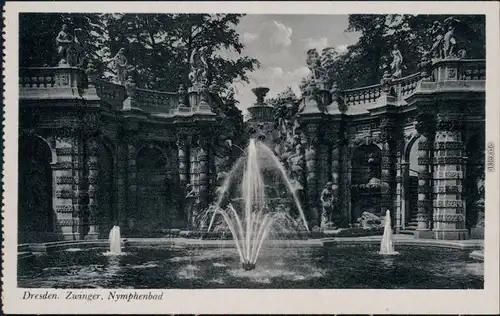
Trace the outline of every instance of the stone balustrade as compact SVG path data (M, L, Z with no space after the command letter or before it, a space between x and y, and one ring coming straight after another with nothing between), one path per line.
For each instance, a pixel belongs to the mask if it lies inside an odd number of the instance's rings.
M177 93L166 92L162 92L144 89L136 89L135 94L135 101L139 108L147 112L159 112L167 114L174 114L177 109L178 105L178 98Z
M431 67L431 76L427 79L433 82L456 81L480 81L485 80L486 71L485 66L485 60L472 59L468 60L462 59L447 59L434 62ZM347 106L353 106L371 103L375 103L382 93L382 84L373 85L352 89L344 90L340 92ZM422 79L421 73L415 73L402 78L396 79L389 83L395 93L403 100L414 93L419 83Z
M343 93L344 97L344 101L346 105L350 106L368 103L374 103L380 97L382 90L380 83L375 85L369 86L353 89L344 90Z
M177 92L164 92L125 86L94 76L88 76L83 69L72 67L30 67L28 68L20 68L19 83L21 100L56 99L95 99L103 101L117 109L122 108L125 100L129 97L133 97L133 109L152 114L168 116L174 116L178 114L179 96ZM207 102L219 103L221 99L215 98L202 97L200 91L190 92L190 97L186 108L189 113L206 114L206 109L201 109L199 104L203 98L205 108L210 106Z
M87 77L82 69L71 67L62 68L58 67L33 67L29 68L19 68L19 87L27 89L45 89L61 87L74 87L82 89L86 89L88 81Z

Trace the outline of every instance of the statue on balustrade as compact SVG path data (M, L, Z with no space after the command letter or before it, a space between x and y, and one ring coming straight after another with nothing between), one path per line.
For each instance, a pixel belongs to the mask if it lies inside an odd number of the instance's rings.
M118 52L113 59L113 68L115 69L116 73L116 80L119 84L124 85L125 85L127 79L128 61L124 54L126 49L122 48L118 51Z
M306 62L312 74L312 80L315 81L321 78L322 73L321 68L321 61L320 56L316 49L311 49L307 51L307 55Z
M81 43L77 34L83 30L79 28L75 29L73 35L69 33L67 25L63 23L61 30L58 34L56 38L57 47L57 52L59 56L60 60L58 64L62 66L82 67L84 63L83 44Z
M454 27L450 26L447 33L445 34L444 39L444 46L443 44L444 56L446 58L451 58L458 57L456 47L457 43L454 32Z
M393 49L391 53L393 60L391 63L392 77L392 79L397 79L402 77L403 58L397 44L394 44Z
M457 51L457 40L455 36L455 24L461 22L453 17L447 17L442 24L438 21L435 21L432 26L429 30L430 35L434 38L432 46L430 50L434 58L438 59L455 58L465 58L465 51Z
M73 42L73 36L68 32L68 28L66 24L62 24L61 30L58 34L56 38L56 40L58 47L57 51L60 58L59 65L68 65L68 53L70 49Z
M333 212L334 196L333 187L332 189L333 183L331 182L327 182L322 191L320 196L320 200L322 207L321 222L321 226L325 227L328 222L329 222L329 218L332 212Z
M208 64L207 62L208 48L209 47L203 46L192 51L190 57L190 64L191 70L188 76L193 86L201 86L208 83Z
M443 28L442 24L438 21L434 21L433 25L432 26L429 31L430 35L434 37L433 42L431 49L434 58L436 58L440 59L444 58L443 41L444 36L443 35Z

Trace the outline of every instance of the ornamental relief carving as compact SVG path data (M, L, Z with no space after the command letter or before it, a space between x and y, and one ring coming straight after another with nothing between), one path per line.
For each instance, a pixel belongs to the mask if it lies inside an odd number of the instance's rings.
M73 205L58 205L54 207L56 208L55 209L56 213L73 213Z
M462 214L434 214L433 216L433 220L436 222L462 222L465 220L465 216Z
M428 210L427 211L432 209L432 201L430 200L425 200L419 199L417 202L417 208L424 210Z
M75 180L72 176L57 176L56 179L56 184L62 185L65 184L71 184L69 185L75 184L76 181Z
M459 180L463 179L464 176L462 171L447 171L443 172L441 171L437 171L439 172L435 172L434 178L436 179L434 180Z
M434 193L452 193L450 194L462 193L463 191L463 186L461 185L451 185L449 186L434 186Z
M439 142L435 142L434 145L435 150L449 150L464 149L464 145L463 142L459 141L437 141Z
M463 201L461 200L434 200L433 203L433 207L438 208L461 208L463 205Z
M57 222L58 225L61 226L72 226L77 224L77 219L58 219Z

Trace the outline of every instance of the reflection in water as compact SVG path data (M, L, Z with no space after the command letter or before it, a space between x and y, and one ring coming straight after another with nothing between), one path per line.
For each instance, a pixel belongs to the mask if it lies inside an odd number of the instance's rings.
M172 288L189 289L200 288L324 288L335 289L346 288L453 289L484 288L484 265L469 258L469 252L453 249L400 246L401 256L380 256L376 246L350 246L344 245L340 247L307 249L272 249L263 252L260 257L260 264L252 271L242 270L239 265L239 258L233 250L218 249L172 250L165 248L129 248L125 256L110 256L97 249L72 252L62 251L38 256L30 261L19 261L18 276L18 286L28 288L120 288L151 289Z

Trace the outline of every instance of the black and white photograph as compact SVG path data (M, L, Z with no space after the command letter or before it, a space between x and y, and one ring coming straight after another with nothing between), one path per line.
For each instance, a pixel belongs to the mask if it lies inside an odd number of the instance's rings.
M46 299L97 301L127 302L131 300L164 301L170 295L162 290L468 290L485 290L486 252L499 241L485 242L490 224L498 238L498 223L486 219L489 212L498 213L498 203L487 204L486 192L498 192L497 182L485 181L492 176L498 178L493 161L499 138L488 137L487 126L497 118L487 116L487 30L487 14L446 12L408 13L322 13L320 4L316 13L237 13L211 10L203 12L131 11L114 3L114 12L21 11L17 16L17 43L13 44L17 57L17 106L14 116L15 151L9 151L18 166L10 171L16 181L3 183L17 188L4 198L16 203L4 225L4 239L7 226L17 227L17 255L11 277L25 304L42 296L40 290L66 290L60 294L46 294ZM81 294L86 290L108 290L100 294Z

